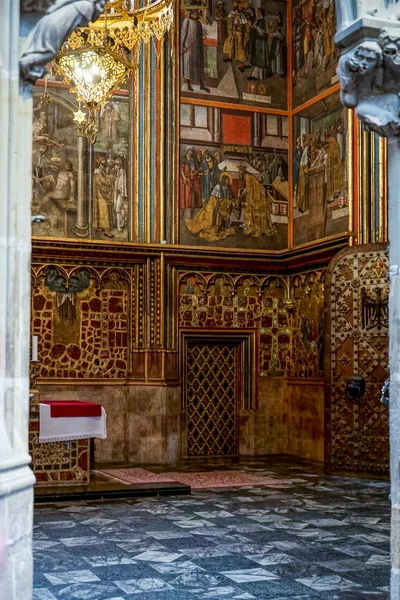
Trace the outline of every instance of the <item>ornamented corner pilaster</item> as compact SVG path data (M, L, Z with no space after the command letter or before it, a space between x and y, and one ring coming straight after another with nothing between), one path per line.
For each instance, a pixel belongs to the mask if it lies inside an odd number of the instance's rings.
M338 31L335 37L335 42L342 51L338 67L338 74L341 85L341 99L344 105L354 109L365 130L386 137L398 136L400 132L400 36L399 9L393 0L364 3L360 0L336 0Z

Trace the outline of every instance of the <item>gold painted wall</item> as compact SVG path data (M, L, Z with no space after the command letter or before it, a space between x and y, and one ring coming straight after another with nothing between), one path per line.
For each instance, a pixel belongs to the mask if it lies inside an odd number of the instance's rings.
M323 460L324 278L329 261L338 251L352 243L384 241L387 235L385 143L361 133L351 112L340 109L335 73L336 54L327 37L333 26L331 3L322 8L312 0L294 4L287 23L285 3L278 0L265 9L272 11L267 33L269 51L275 34L282 34L280 49L287 54L283 71L264 71L266 82L254 74L257 52L248 55L251 71L237 53L229 58L227 39L234 15L211 14L207 7L177 6L179 25L160 53L160 70L150 47L144 50L141 74L132 93L124 89L99 116L101 136L93 149L76 137L70 120L74 108L62 83L48 82L55 101L41 116L40 86L35 93L33 212L43 211L49 220L34 226L32 278L32 335L39 335L39 385L43 398L99 400L108 412L109 438L96 443L96 461L173 462L186 455L182 340L184 336L210 332L224 339L228 334L241 340L241 367L250 356L253 361L238 415L238 445L240 454L288 453ZM205 69L203 83L183 69L183 23L196 9L207 35L202 46ZM118 227L116 182L127 183L123 198L124 225ZM340 171L340 179L323 188L329 169ZM250 3L242 2L247 24L251 19ZM282 12L284 24L280 24L276 12Z

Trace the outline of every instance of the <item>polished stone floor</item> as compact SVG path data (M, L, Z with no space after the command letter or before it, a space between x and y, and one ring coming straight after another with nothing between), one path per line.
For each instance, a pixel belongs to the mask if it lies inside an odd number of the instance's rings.
M34 544L35 571L34 582L34 600L114 600L281 599L385 599L389 597L389 484L385 481L325 476L310 464L285 458L272 460L260 459L228 464L229 469L238 468L286 481L288 485L195 491L188 497L176 496L90 503L80 502L39 505L35 509ZM205 465L191 465L185 467L191 470L205 470ZM208 463L206 469L221 468L221 464Z

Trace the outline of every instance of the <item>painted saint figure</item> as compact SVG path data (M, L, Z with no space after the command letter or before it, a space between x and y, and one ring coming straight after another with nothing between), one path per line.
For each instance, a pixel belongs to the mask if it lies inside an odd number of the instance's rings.
M93 188L93 224L95 229L102 231L107 238L112 238L114 237L110 230L114 227L114 177L107 174L107 163L105 155L98 158L98 166L94 173Z
M51 189L46 193L40 203L40 209L48 218L47 229L57 228L57 223L58 217L62 215L69 204L75 207L76 203L75 193L76 191L75 176L74 178L72 163L66 160L62 168L59 170L53 165L49 173L40 178L33 176L33 180L36 184L41 183L45 187L50 185ZM54 214L54 207L57 212Z
M250 235L257 237L263 235L271 236L277 231L272 222L271 216L272 202L272 198L258 179L247 171L245 165L238 166L239 172L239 177L244 183L244 188L242 194L246 201L245 210L245 216L246 226L244 232L245 235Z
M186 226L191 233L198 234L201 238L211 242L219 241L231 235L236 235L236 230L230 224L230 216L236 199L231 188L231 183L232 179L230 174L223 172L220 177L220 183L217 184L212 191L208 202L198 213L193 219L186 219Z
M122 159L118 156L115 160L115 170L114 193L114 209L116 216L116 223L118 232L122 231L125 225L125 202L128 196L127 183L127 176L124 168Z
M109 101L105 106L101 106L100 111L101 132L103 137L108 141L110 145L119 143L119 138L118 129L117 125L121 118L117 102Z
M187 84L188 91L193 91L192 82L199 82L200 90L210 93L210 91L204 84L204 57L203 34L203 27L199 19L199 10L191 10L188 18L183 21L181 33L181 54L182 76Z
M238 3L234 3L234 9L228 14L228 36L223 47L223 52L228 55L228 58L223 60L226 62L232 62L232 60L236 60L238 62L240 71L244 72L244 65L246 62L246 48L250 37L251 25L243 9L242 5Z
M217 23L217 29L218 42L221 46L227 37L228 36L227 21L228 16L225 7L225 1L218 0L214 15L214 19Z
M217 183L218 183L220 170L219 172L215 158L210 154L209 149L205 149L203 153L201 164L201 169L202 173L201 177L202 189L202 200L203 204L207 203L209 199L211 193Z
M48 146L52 146L61 147L65 145L64 143L57 140L51 137L47 131L47 119L46 112L39 107L33 110L33 114L39 110L40 110L39 118L34 115L32 130L33 136L32 142L34 147L39 144Z
M248 80L266 79L272 75L270 60L270 56L268 44L268 35L267 22L265 16L265 12L263 8L257 8L257 19L250 34L249 47L249 61L252 66L254 66L254 70Z
M286 42L284 32L284 20L281 12L276 12L275 22L272 34L272 39L270 51L271 59L271 65L272 73L282 76L282 77L286 75L286 71L287 65L286 60Z
M195 147L194 149L193 147L188 149L185 155L181 160L180 169L180 207L182 210L189 208L193 210L202 206L201 197L201 186L200 179L201 171L199 163L197 159Z

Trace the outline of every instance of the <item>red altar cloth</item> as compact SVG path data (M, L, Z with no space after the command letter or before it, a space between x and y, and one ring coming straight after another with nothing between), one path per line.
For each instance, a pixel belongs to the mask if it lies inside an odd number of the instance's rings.
M62 401L42 400L40 404L45 404L50 405L50 414L51 418L74 417L100 417L102 414L102 406L96 403L76 401Z

